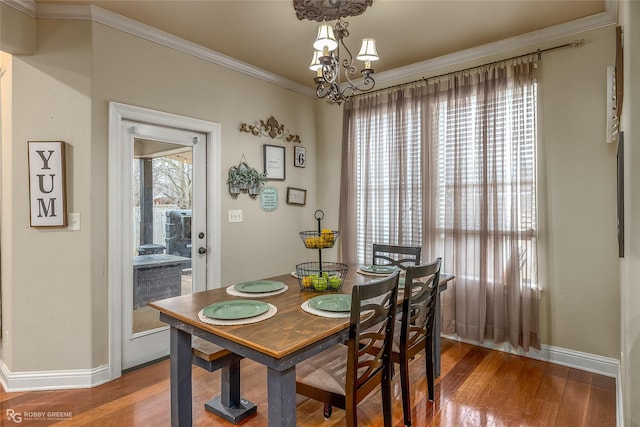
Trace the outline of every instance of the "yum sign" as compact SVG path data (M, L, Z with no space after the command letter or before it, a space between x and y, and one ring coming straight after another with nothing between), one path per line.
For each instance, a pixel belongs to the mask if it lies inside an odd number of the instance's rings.
M30 141L28 147L30 206L30 223L32 227L63 227L67 226L66 203L65 154L65 143L61 141L50 142Z

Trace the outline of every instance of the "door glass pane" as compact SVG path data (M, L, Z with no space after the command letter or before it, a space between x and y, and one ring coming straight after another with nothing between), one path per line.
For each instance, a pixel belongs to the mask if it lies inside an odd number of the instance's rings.
M182 145L139 139L134 140L134 152L132 166L132 175L133 245L131 254L133 258L133 315L132 330L134 334L167 326L159 321L157 311L147 306L149 302L192 292L191 268L192 168L192 148Z

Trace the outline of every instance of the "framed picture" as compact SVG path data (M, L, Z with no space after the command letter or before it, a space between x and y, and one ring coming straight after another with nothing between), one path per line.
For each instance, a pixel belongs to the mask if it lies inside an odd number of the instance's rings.
M277 146L264 144L263 148L264 170L267 180L285 180L285 146Z
M65 143L61 141L28 141L28 150L29 188L30 212L30 227L67 227L66 197Z
M304 147L298 146L294 146L294 166L296 167L300 167L304 168L306 164L306 151Z
M287 190L287 201L286 199L287 204L296 205L306 205L306 190L297 188L288 187Z
M620 131L618 134L617 169L617 226L618 248L618 255L621 259L625 256L624 245L625 245L624 238L624 228L625 224L624 213L624 132Z

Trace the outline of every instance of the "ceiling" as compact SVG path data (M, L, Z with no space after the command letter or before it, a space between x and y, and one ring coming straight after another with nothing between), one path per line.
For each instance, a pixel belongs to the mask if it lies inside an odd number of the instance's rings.
M356 55L362 37L376 38L380 60L373 64L376 73L390 70L471 48L521 35L605 12L606 1L556 0L376 0L362 15L348 18L350 35L346 44ZM291 0L236 0L232 1L212 0L168 0L72 1L36 0L36 4L91 4L166 32L306 86L313 86L313 74L308 68L318 24L308 20L300 21L296 17Z

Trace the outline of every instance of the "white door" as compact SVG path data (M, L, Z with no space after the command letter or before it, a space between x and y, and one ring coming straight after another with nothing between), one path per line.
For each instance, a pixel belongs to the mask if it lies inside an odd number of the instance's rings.
M122 290L122 370L165 356L169 353L169 340L168 327L158 319L158 312L147 306L149 302L206 289L207 243L207 219L206 134L192 131L123 120L121 126L122 140L129 142L130 162L122 171L124 213L130 212L130 220L124 219L123 236L126 249L121 255L125 273Z
M149 312L148 302L174 295L220 287L221 246L220 229L220 202L222 185L220 125L213 122L112 102L109 108L109 377L118 378L123 370L170 354L167 326L157 321L158 313L138 319L143 310ZM165 184L177 175L162 176L162 167L154 167L154 161L159 161L165 168L177 166L182 172L178 176L191 183L190 202L156 184ZM173 213L167 224L167 212L152 213L167 208ZM183 190L190 185L177 185ZM176 238L179 242L167 241ZM152 254L160 248L160 253ZM171 202L172 206L162 205Z

